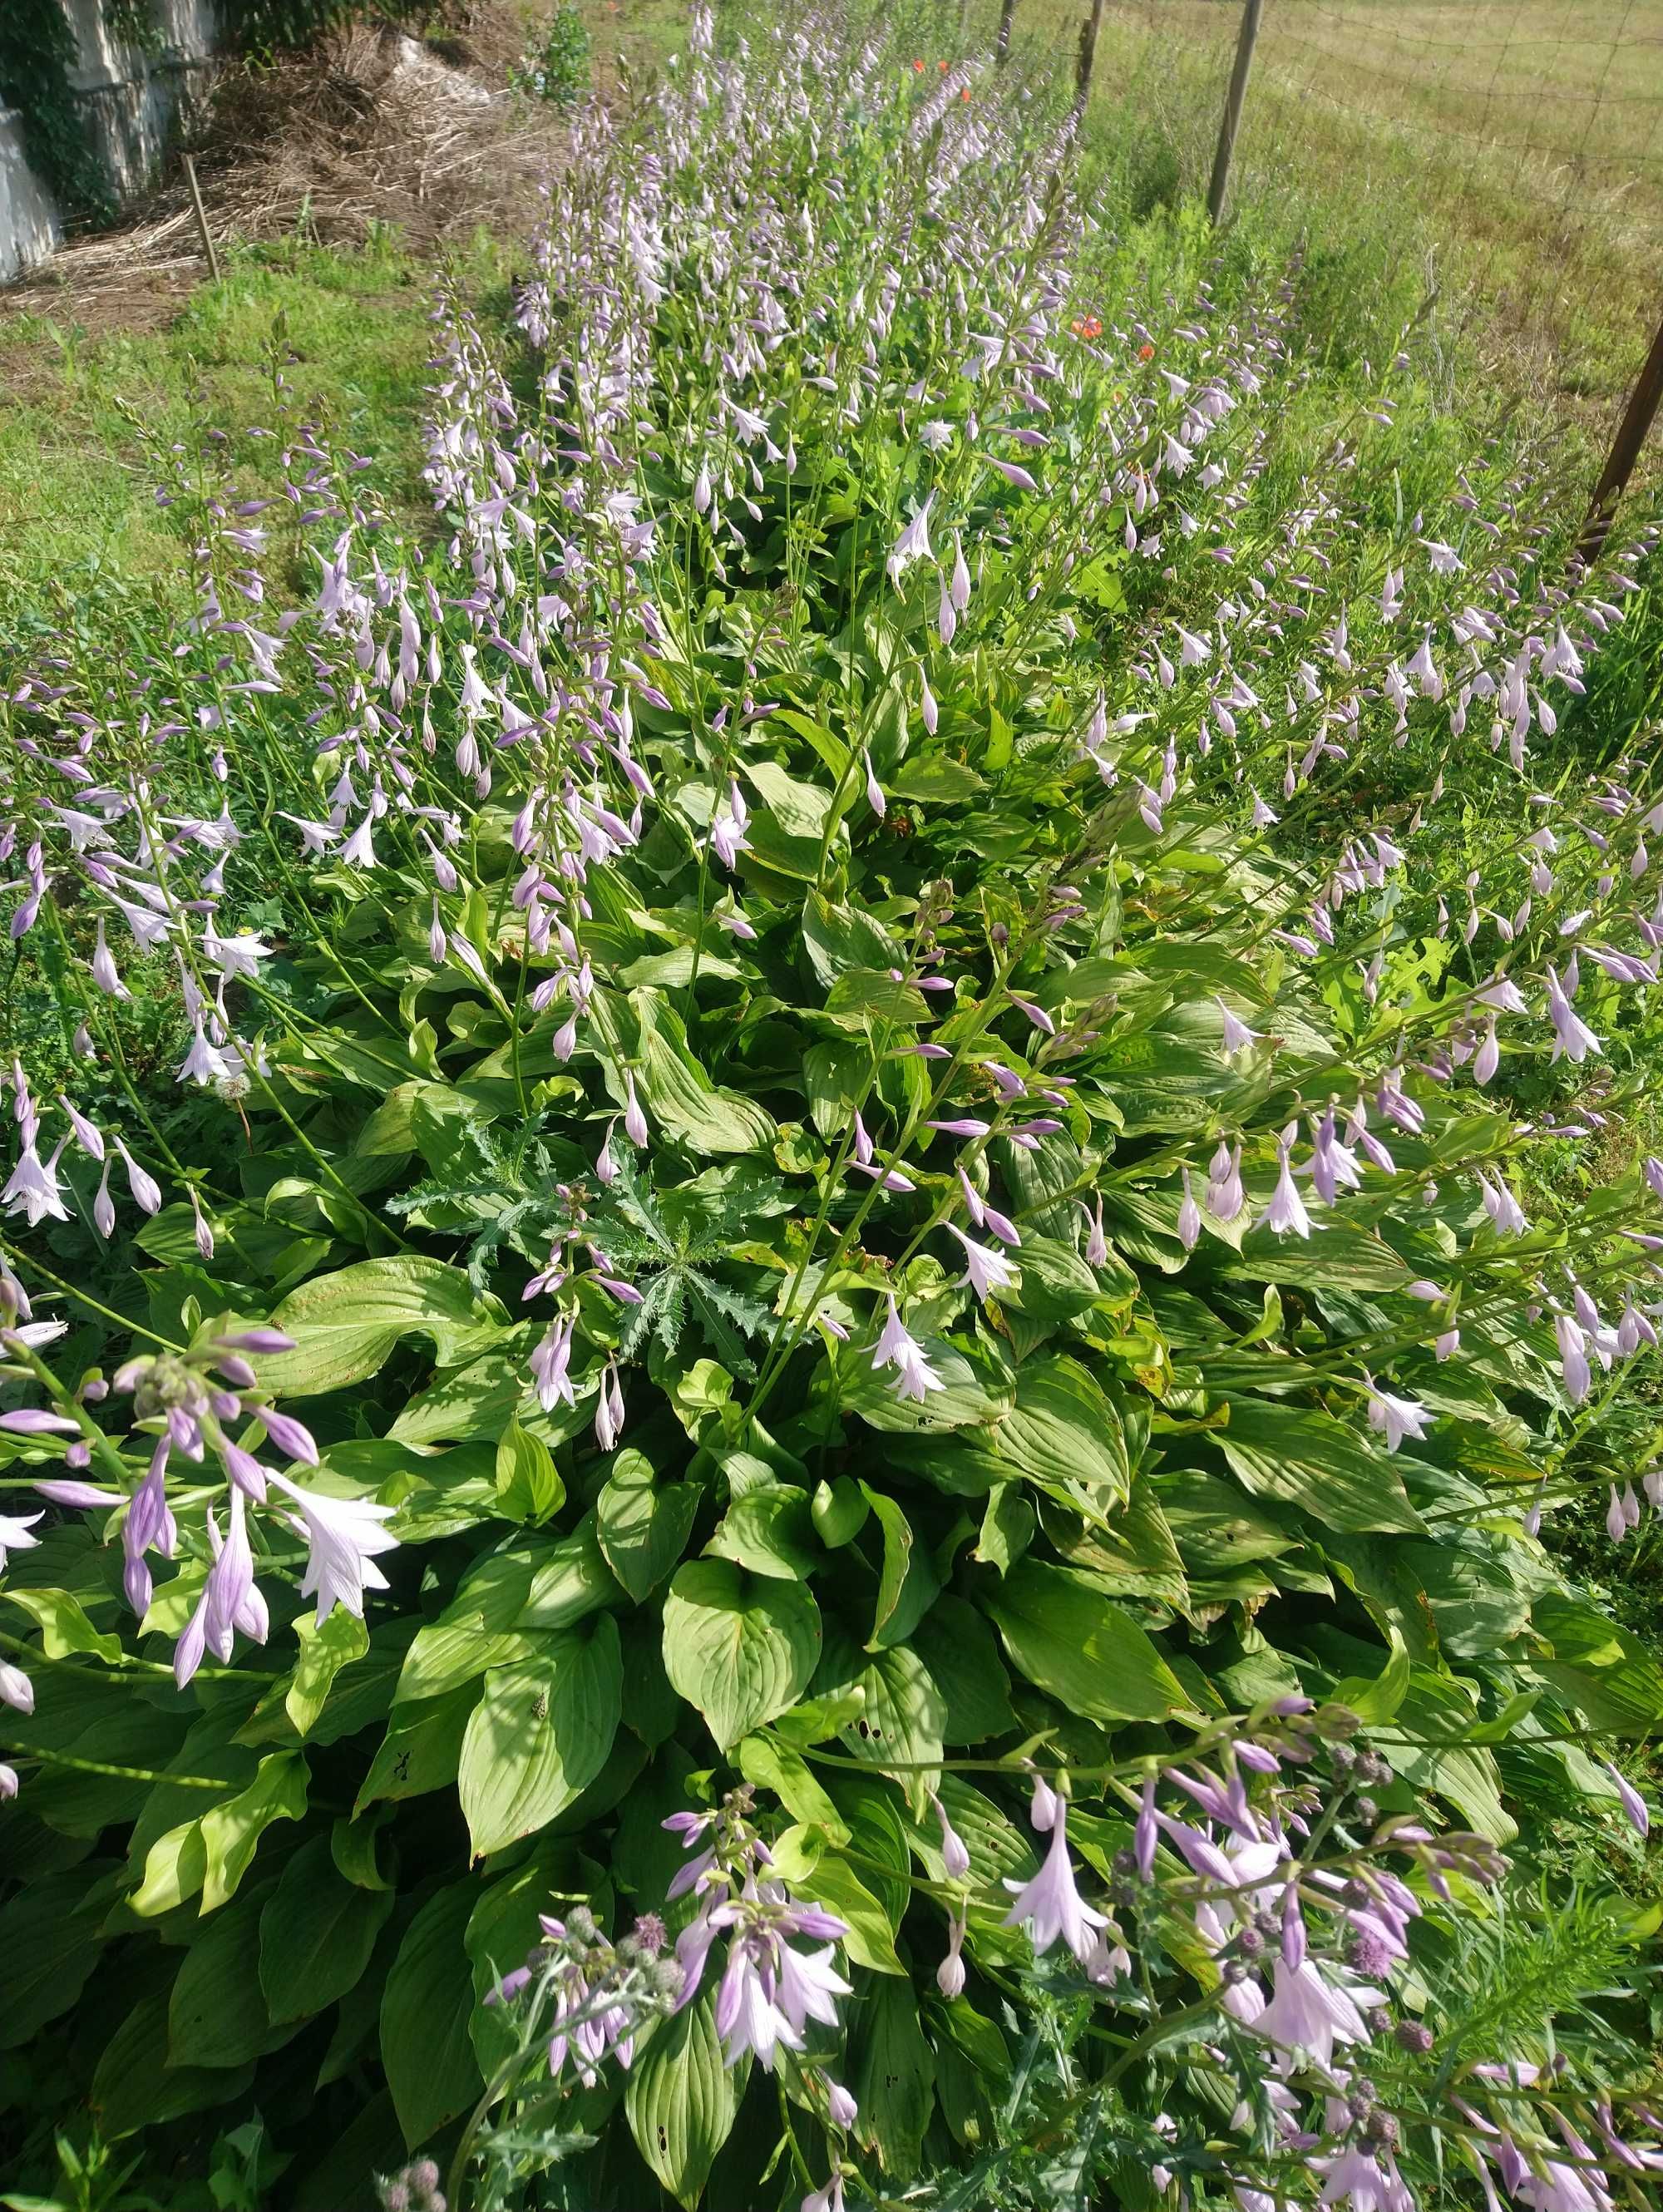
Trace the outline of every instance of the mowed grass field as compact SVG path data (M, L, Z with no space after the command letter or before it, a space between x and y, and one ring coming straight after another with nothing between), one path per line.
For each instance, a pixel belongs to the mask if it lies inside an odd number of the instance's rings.
M1236 204L1295 215L1313 242L1377 230L1383 252L1418 257L1443 306L1500 371L1519 374L1591 420L1622 398L1645 354L1663 303L1658 280L1663 246L1663 0L1265 0L1236 159ZM1101 37L1093 94L1151 167L1150 186L1205 191L1241 11L1237 0L1110 0ZM1017 0L1016 27L1035 46L1074 45L1086 0Z

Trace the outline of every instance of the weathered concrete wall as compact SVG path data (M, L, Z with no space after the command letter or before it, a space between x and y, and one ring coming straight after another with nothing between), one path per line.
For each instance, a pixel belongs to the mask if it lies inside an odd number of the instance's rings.
M52 253L59 236L58 216L51 197L24 156L21 118L14 111L0 109L0 283Z
M70 78L81 108L87 137L109 175L118 202L131 199L152 180L176 123L191 113L204 94L218 27L213 0L151 0L150 15L158 32L155 52L122 44L111 36L103 0L66 0L79 58ZM24 159L19 118L0 112L0 283L49 254L61 233L58 215L46 185Z

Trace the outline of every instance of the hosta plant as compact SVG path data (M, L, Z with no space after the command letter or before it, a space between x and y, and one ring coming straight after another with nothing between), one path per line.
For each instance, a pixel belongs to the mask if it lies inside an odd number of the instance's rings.
M1579 774L1554 743L1653 542L1645 532L1590 571L1563 540L1549 479L1502 441L1452 454L1414 368L1390 349L1337 410L1302 325L1299 276L1222 258L1190 222L1121 241L1046 89L814 17L716 56L708 19L641 118L583 114L508 322L440 286L423 457L433 525L398 524L374 461L297 410L275 345L270 416L153 454L189 587L131 652L88 624L9 663L1 715L12 941L44 1017L15 1038L4 1259L4 1936L15 2124L82 2111L183 2188L212 2132L262 2116L295 2206L404 2201L826 2205L1027 2190L1035 2152L1132 2202L1399 2207L1445 2184L1538 2209L1642 2200L1658 2165L1650 2066L1606 1980L1648 1931L1614 1892L1646 1806L1620 1762L1663 1715L1663 1675L1555 1566L1555 1512L1596 1486L1618 1540L1663 1491L1628 1385L1654 1342L1662 1165L1608 1156L1576 1203L1539 1197L1569 1148L1620 1128L1625 1080L1597 1073L1656 971L1663 814L1647 755ZM1571 1805L1598 1845L1584 1964L1520 1968L1497 2009L1466 1985L1523 1909L1500 1858Z

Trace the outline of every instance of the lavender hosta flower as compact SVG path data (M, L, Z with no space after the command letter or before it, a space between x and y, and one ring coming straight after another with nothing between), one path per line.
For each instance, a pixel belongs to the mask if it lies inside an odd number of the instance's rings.
M859 2118L859 2106L853 2094L822 2071L819 2078L827 2099L828 2115L832 2125L846 2131L855 2125Z
M979 1243L949 1222L943 1224L960 1244L966 1261L966 1273L956 1279L959 1285L971 1285L979 1301L985 1305L990 1295L1005 1291L1018 1280L1018 1270L1002 1253Z
M1186 1251L1193 1251L1199 1240L1202 1225L1200 1210L1193 1191L1189 1170L1186 1167L1181 1172L1183 1195L1177 1218L1177 1235Z
M1041 1954L1060 1938L1083 1966L1091 1956L1098 1931L1109 1925L1106 1916L1086 1905L1077 1887L1066 1840L1066 1804L1058 1799L1051 1843L1038 1873L1025 1885L1006 1877L1004 1887L1013 1893L1013 1903L1002 1924L1012 1927L1026 1924L1035 1952Z
M33 1683L22 1669L9 1662L0 1661L0 1704L27 1715L33 1713L34 1706Z
M0 1431L27 1437L57 1435L79 1436L79 1425L71 1418L39 1408L22 1408L0 1414Z
M72 1510L89 1510L126 1504L124 1493L81 1480L52 1479L35 1482L35 1491L52 1503Z
M1555 1316L1555 1332L1560 1357L1564 1389L1574 1404L1585 1398L1590 1387L1591 1373L1587 1353L1587 1340L1578 1322L1569 1314L1560 1313Z
M0 1194L0 1202L9 1215L23 1214L31 1229L47 1218L67 1220L70 1218L64 1201L57 1169L62 1145L42 1162L33 1142L26 1143L16 1164Z
M1253 2031L1285 2051L1302 2052L1324 2069L1332 2068L1335 2042L1367 2042L1369 2030L1353 1997L1326 1979L1316 1964L1308 1958L1291 1967L1278 1957L1272 1965L1272 1994L1265 2008L1251 2024Z
M1271 1200L1254 1225L1267 1227L1278 1237L1290 1233L1308 1240L1311 1231L1310 1219L1296 1187L1290 1165L1291 1147L1296 1133L1296 1125L1289 1123L1278 1140L1278 1176Z
M1416 2199L1399 2172L1391 2148L1378 2145L1354 2143L1331 2159L1312 2159L1312 2168L1324 2176L1320 2203L1324 2207L1350 2207L1351 2212L1416 2212Z
M729 2067L750 2052L767 2073L773 2071L780 2047L800 2052L810 2021L834 2027L837 2023L837 1999L852 1993L852 1986L835 1968L835 1942L847 1933L847 1923L821 1908L789 1900L781 1884L764 1881L707 1914L711 1927L729 1935L728 1958L717 1996L713 2021ZM802 1935L825 1939L820 1949L805 1953L794 1948L789 1938Z
M272 1444L291 1460L313 1468L320 1464L318 1446L309 1430L297 1419L271 1406L258 1406L246 1409L263 1425Z
M1087 1265L1094 1268L1101 1268L1108 1264L1109 1251L1103 1223L1102 1197L1097 1196L1094 1208L1087 1213L1088 1236L1084 1256Z
M1485 1211L1500 1236L1523 1236L1530 1227L1528 1219L1503 1178L1498 1174L1492 1179L1483 1171L1476 1171Z
M970 1858L968 1850L962 1838L952 1826L945 1807L939 1798L932 1796L932 1802L942 1831L942 1854L944 1869L949 1881L963 1881L970 1870Z
M944 1390L945 1383L930 1365L920 1345L909 1334L901 1319L894 1293L888 1294L888 1317L874 1349L871 1364L875 1371L891 1366L896 1370L890 1387L896 1397L923 1404L931 1392Z
M1650 1822L1649 1809L1643 1797L1612 1763L1607 1762L1605 1770L1616 1790L1624 1811L1636 1832L1642 1840L1648 1837Z
M892 582L898 589L905 569L914 561L933 562L929 537L929 517L935 494L932 491L895 539L884 565Z
M948 1950L938 1967L936 1977L937 1984L943 1996L951 2001L963 1994L967 1976L962 1954L968 1927L968 1913L962 1913L949 1917Z
M13 1516L0 1512L0 1572L4 1571L9 1552L36 1547L40 1540L30 1532L44 1516L38 1511L31 1515Z
M132 1158L127 1148L119 1137L112 1137L112 1140L125 1167L131 1196L143 1212L153 1216L161 1211L161 1192L155 1179Z
M606 1364L602 1375L594 1425L596 1438L603 1451L610 1451L625 1427L626 1410L616 1359L610 1359Z
M1579 1066L1588 1054L1599 1054L1602 1049L1599 1040L1575 1013L1569 994L1551 964L1546 969L1549 1012L1554 1032L1554 1042L1550 1058L1556 1060L1563 1055Z
M385 1577L374 1564L375 1556L398 1547L398 1540L384 1527L396 1510L363 1500L337 1498L304 1489L272 1470L266 1478L292 1500L296 1510L289 1522L308 1544L309 1554L300 1595L317 1597L317 1623L320 1626L337 1603L356 1617L363 1618L366 1589L388 1588Z
M1372 1430L1383 1436L1387 1453L1394 1453L1405 1436L1417 1442L1423 1438L1428 1423L1434 1418L1427 1407L1415 1401L1381 1389L1369 1377L1368 1424Z
M1249 1048L1259 1042L1259 1035L1237 1017L1220 996L1215 1000L1221 1015L1223 1038L1223 1049L1227 1058L1242 1050Z
M1206 1209L1220 1223L1231 1224L1241 1216L1247 1203L1241 1171L1243 1146L1239 1140L1233 1147L1222 1139L1209 1165L1209 1179L1205 1199Z
M740 852L750 849L746 833L750 819L749 810L737 779L730 779L726 804L713 819L710 834L710 846L726 868L733 870Z
M637 1148L644 1148L650 1139L645 1113L638 1099L633 1072L626 1075L626 1102L623 1119L626 1133Z

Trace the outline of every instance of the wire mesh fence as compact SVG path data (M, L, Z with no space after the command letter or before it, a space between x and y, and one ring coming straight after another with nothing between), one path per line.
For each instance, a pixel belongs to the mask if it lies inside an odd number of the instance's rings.
M1663 0L1265 0L1235 153L1232 191L1335 219L1372 218L1426 261L1429 283L1470 319L1481 343L1594 420L1612 415L1647 356L1663 298ZM1108 0L1097 52L1093 99L1115 106L1128 160L1144 163L1150 198L1205 189L1241 13L1241 0ZM1032 46L1072 49L1088 0L1017 0L1016 31Z

